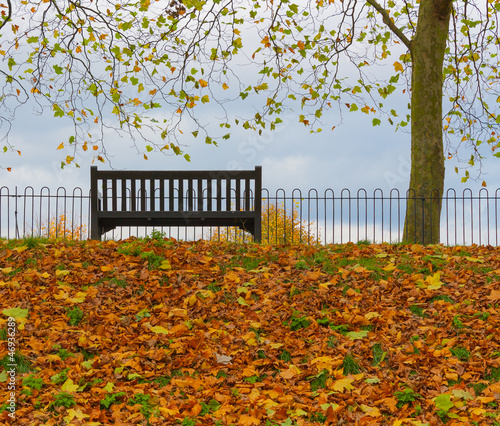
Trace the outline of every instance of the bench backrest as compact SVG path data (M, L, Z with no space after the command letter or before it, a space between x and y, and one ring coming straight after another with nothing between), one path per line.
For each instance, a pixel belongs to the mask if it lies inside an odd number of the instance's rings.
M260 218L262 182L262 171L261 166L256 166L255 170L235 171L99 171L96 166L91 166L91 207L93 211L174 211L179 212L202 211L255 211L256 216ZM99 194L99 199L93 194Z

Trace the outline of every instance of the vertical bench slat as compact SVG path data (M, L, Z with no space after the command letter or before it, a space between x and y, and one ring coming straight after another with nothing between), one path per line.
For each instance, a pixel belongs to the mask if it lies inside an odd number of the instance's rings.
M155 211L155 180L156 179L152 178L150 180L150 211Z
M198 211L203 211L203 179L198 179Z
M184 204L183 206L184 200L184 184L183 179L179 179L178 181L179 183L179 187L178 185L179 191L179 195L178 193L179 201L178 210L180 211L184 211Z
M210 178L208 179L207 180L207 211L212 211L212 179Z
M126 178L122 178L124 179L121 179L121 211L126 211L127 209L126 205L127 197L127 193L126 182L127 182Z
M226 180L226 211L231 211L231 180L232 179L228 178Z
M169 179L169 211L174 211L174 202L175 198L174 191L174 183L173 179Z
M188 180L188 211L193 211L193 200L194 196L193 191L193 180L194 179L190 178Z
M249 211L251 210L250 201L250 182L248 178L246 178L245 181L245 205L244 209L245 211Z
M117 181L116 179L112 179L112 211L117 211Z
M136 182L135 178L132 178L131 181L131 211L136 211Z
M140 201L141 204L140 209L141 211L145 211L146 209L146 186L145 179L141 179L140 182L140 194L141 192Z
M102 210L104 211L108 211L108 204L107 185L107 179L103 179L102 181L103 195L103 205Z
M216 189L217 207L217 211L221 211L222 209L222 192L221 177L218 177L216 183Z
M240 211L241 207L241 181L238 177L236 180L236 194L235 207L236 211Z
M160 192L159 197L160 207L160 211L165 211L165 204L164 183L164 179L160 179L160 183L159 192Z

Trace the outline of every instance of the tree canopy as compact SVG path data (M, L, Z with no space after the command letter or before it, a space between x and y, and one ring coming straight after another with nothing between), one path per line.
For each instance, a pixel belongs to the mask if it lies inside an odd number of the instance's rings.
M0 52L3 58L2 122L5 137L18 106L32 99L41 107L52 108L55 117L65 117L74 124L74 131L62 145L75 151L95 148L100 160L106 153L102 134L106 127L130 132L147 143L135 145L142 154L161 149L182 153L178 139L182 121L198 120L194 135L202 132L207 143L217 140L198 119L197 106L217 103L222 131L218 136L227 138L235 121L247 128L272 127L280 122L279 114L287 107L296 108L298 120L318 132L319 120L326 110L334 106L371 115L373 125L380 125L383 119L399 127L406 127L410 120L409 111L393 109L387 99L393 93L411 91L411 49L418 21L419 2L333 1L211 1L193 0L162 2L145 0L138 2L86 1L25 1L3 4ZM470 147L468 161L472 166L481 154L480 144L488 142L495 155L500 156L496 135L500 117L495 106L498 101L498 12L500 5L498 1L483 2L455 1L444 62L445 120L444 130L448 138L447 157L457 155L460 144ZM256 96L263 107L254 116L238 118L225 113L227 101ZM258 74L239 79L238 65L253 63ZM393 64L393 75L379 75L373 64Z
M429 197L432 188L442 192L444 176L444 157L465 161L464 182L469 176L469 168L479 165L484 155L500 156L498 135L500 120L498 12L500 1L431 0L409 1L306 0L298 2L286 0L173 0L168 3L148 0L118 2L94 0L70 1L41 0L2 3L0 51L2 58L2 125L6 142L4 151L17 148L9 145L8 133L17 108L30 100L73 123L73 130L66 141L57 142L57 148L69 150L62 166L74 162L79 150L95 150L95 159L106 160L105 130L112 129L132 135L138 152L146 158L153 150L186 155L180 135L186 131L210 144L230 137L235 125L260 132L276 127L284 110L292 109L300 122L315 132L333 129L336 124L324 119L326 111L333 109L367 114L375 127L386 121L400 129L411 127L413 165L410 186L420 196ZM250 116L238 116L227 107L234 101L248 99L257 111ZM397 106L393 94L408 95L409 108ZM215 122L221 127L216 131L207 124Z

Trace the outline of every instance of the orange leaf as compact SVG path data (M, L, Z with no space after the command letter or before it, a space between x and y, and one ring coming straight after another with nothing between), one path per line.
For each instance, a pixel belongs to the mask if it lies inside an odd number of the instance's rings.
M238 425L241 426L251 426L255 425L256 426L261 425L261 421L258 419L254 417L249 415L243 414L240 418L238 422Z
M488 297L487 297L488 299L493 301L500 300L500 290L492 290L492 291Z

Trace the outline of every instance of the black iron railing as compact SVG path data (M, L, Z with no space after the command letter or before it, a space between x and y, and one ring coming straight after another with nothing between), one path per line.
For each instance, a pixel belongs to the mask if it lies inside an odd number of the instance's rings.
M335 191L329 188L321 193L314 188L306 192L296 189L287 194L282 188L273 193L266 189L262 190L262 243L282 242L335 243L355 242L365 240L372 242L400 242L403 236L407 200L414 199L423 204L427 199L417 197L411 192L393 189L385 193L379 188L370 193L364 189L353 191L346 189ZM11 239L29 236L46 236L85 239L89 237L90 227L90 193L78 187L69 192L64 188L58 188L55 192L46 187L37 192L31 187L20 190L16 187L13 191L6 187L0 187L0 237ZM469 188L459 192L451 188L443 193L440 226L440 242L446 245L499 245L500 189L490 190L483 188L475 194ZM194 228L170 227L152 228L126 227L107 233L105 239L122 239L132 236L147 236L154 230L161 232L167 237L186 240L207 239L225 239L241 241L251 241L251 237L242 231L228 228L216 228L202 227Z

